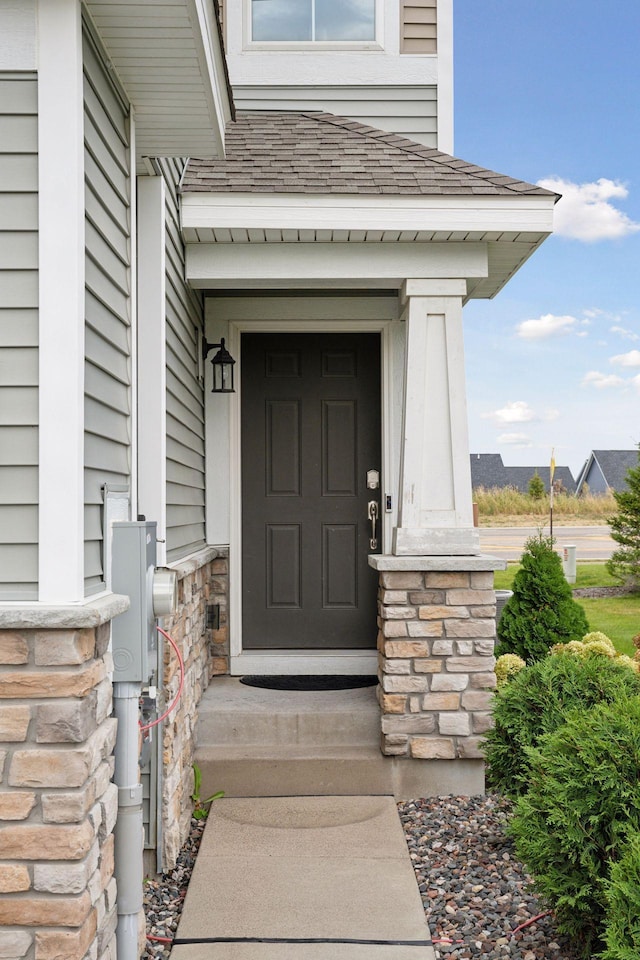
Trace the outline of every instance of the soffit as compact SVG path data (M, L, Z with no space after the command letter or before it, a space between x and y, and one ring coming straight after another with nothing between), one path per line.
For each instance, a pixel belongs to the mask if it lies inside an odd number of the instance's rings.
M217 0L87 0L86 6L115 71L133 107L136 121L136 150L138 156L223 156L225 127L232 114L232 102L218 20Z

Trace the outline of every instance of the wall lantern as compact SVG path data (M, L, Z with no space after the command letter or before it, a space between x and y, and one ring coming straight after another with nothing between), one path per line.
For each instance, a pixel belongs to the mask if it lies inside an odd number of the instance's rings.
M235 361L225 347L225 338L221 339L220 343L209 343L203 337L202 346L203 359L205 359L210 351L214 349L219 348L211 361L213 369L213 382L212 393L228 393L235 392L234 383L234 369Z

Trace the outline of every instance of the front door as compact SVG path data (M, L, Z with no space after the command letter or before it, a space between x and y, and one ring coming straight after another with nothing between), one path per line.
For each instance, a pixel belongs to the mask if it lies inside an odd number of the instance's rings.
M380 338L378 334L243 334L242 339L242 463L243 649L340 649L375 648L377 576L367 563L367 555L380 549L380 489L371 471L381 471L380 381ZM374 546L370 502L378 514Z

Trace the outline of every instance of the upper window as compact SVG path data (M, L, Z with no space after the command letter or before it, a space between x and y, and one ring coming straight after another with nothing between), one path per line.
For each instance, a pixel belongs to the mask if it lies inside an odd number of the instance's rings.
M376 0L251 0L251 28L253 42L361 42L374 41L376 37L375 10Z

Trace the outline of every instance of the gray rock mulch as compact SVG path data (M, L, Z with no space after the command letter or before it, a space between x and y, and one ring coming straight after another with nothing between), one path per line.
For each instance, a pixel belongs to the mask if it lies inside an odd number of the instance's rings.
M570 944L556 933L552 916L546 916L514 933L517 927L544 912L544 908L529 889L530 878L515 856L511 842L505 837L504 830L509 810L509 803L495 794L482 797L439 797L406 801L398 806L426 915L435 943L436 955L441 960L466 960L471 957L491 960L577 960ZM146 883L144 903L149 937L143 960L166 960L170 955L170 942L175 934L205 822L192 820L191 833L181 852L175 869Z
M602 586L598 587L590 587L573 589L572 593L574 597L595 598L620 597L633 594L634 590L625 586Z
M482 797L441 797L407 801L398 806L426 915L435 944L437 957L452 960L481 957L487 960L576 960L569 942L554 930L553 918L549 914L532 924L517 928L546 911L530 889L530 877L515 855L513 845L504 832L510 809L510 803L496 794Z

